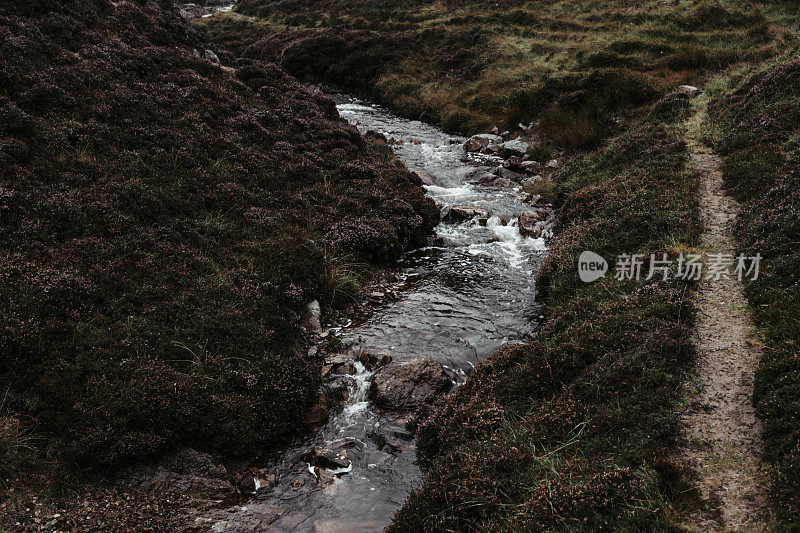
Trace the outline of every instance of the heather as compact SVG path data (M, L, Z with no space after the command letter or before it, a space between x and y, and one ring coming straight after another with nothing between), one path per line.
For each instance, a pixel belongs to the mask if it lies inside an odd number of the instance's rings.
M613 275L616 254L675 254L692 249L699 234L695 183L681 135L690 104L684 95L669 95L654 106L647 115L607 145L576 160L559 175L556 194L560 196L562 227L538 279L548 307L548 319L535 339L528 344L506 347L478 368L463 387L416 420L420 459L427 472L423 483L397 515L392 530L476 531L493 530L668 530L676 527L673 518L697 503L687 473L674 458L678 432L680 392L694 355L691 337L694 315L691 283L678 280L618 280ZM591 285L577 279L575 261L582 250L592 250L611 261L611 273Z
M800 60L795 53L764 65L738 69L716 84L710 92L711 98L705 133L724 160L725 179L730 193L742 204L735 232L742 252L751 254L760 253L765 259L758 279L747 282L744 289L766 349L756 375L754 402L764 425L765 455L777 470L773 483L776 514L786 527L796 527L800 520L800 507L797 496L800 491L800 345L800 246L800 132L797 127L800 122Z
M305 304L318 299L324 308L344 306L358 288L350 263L361 263L367 270L387 264L408 247L423 242L438 216L417 180L396 161L385 144L363 139L356 130L339 119L332 101L302 86L273 64L258 60L241 61L235 70L208 60L203 36L183 21L169 2L86 0L3 2L0 8L0 350L0 375L7 392L0 408L0 457L18 456L30 432L35 446L52 460L92 468L122 465L189 444L229 455L250 454L304 428L303 417L317 397L321 358L309 355L300 324Z
M538 119L540 140L555 147L573 149L593 148L613 135L644 106L650 105L678 84L697 82L706 74L740 61L756 61L772 56L786 36L785 28L770 24L760 8L748 3L715 0L629 3L617 0L536 2L518 0L501 2L453 1L378 2L370 0L335 0L330 2L242 0L233 14L212 18L207 25L210 37L227 45L240 56L274 60L300 79L331 84L373 99L410 118L421 118L449 129L469 133L485 132L495 126L501 131Z

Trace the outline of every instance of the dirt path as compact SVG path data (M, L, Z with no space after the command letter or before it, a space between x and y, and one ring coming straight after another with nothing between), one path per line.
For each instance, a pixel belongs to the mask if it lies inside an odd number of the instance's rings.
M696 381L689 393L690 407L682 418L687 442L684 453L699 475L698 486L710 510L691 519L687 528L700 531L766 531L771 520L768 493L769 471L760 459L762 450L761 425L752 405L753 376L762 352L761 345L753 333L753 327L740 281L733 275L728 279L702 280L698 302L699 309L695 340L698 350L698 357ZM735 255L736 247L732 234L738 207L735 201L725 193L719 158L698 140L697 127L705 112L705 102L698 100L696 114L691 122L687 140L693 164L700 180L700 207L704 225L702 248L704 255L719 253Z

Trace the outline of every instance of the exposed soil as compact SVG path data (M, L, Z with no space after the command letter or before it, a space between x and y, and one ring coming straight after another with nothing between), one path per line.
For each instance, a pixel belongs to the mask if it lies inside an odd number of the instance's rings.
M764 531L770 529L771 518L768 492L770 472L762 460L762 428L752 403L754 374L762 353L762 346L753 331L753 325L743 292L742 283L735 275L717 280L702 280L700 287L695 341L698 351L696 378L689 393L691 404L683 416L684 432L687 439L685 455L698 474L698 487L707 506L703 513L691 518L688 529L705 531ZM691 134L688 142L693 165L698 173L700 206L704 227L701 246L704 256L720 253L736 255L736 246L731 234L739 206L724 190L719 158ZM692 122L697 123L705 110L701 102Z

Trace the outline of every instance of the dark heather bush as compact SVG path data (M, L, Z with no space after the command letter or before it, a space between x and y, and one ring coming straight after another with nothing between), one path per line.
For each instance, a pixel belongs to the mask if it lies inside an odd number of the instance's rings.
M763 420L766 457L778 468L773 483L776 514L788 530L800 526L800 408L800 240L800 106L800 58L794 57L754 70L736 82L731 92L713 92L706 129L715 148L723 158L726 184L742 205L735 233L741 252L749 256L760 253L764 258L758 279L749 281L745 290L758 327L762 329L766 347L756 374L754 399L757 412Z
M7 0L0 4L0 377L11 389L9 408L31 423L36 433L50 440L59 457L88 466L115 465L191 443L230 454L248 453L302 427L303 413L315 398L321 361L306 354L298 325L301 311L310 300L332 301L331 259L341 254L379 263L396 258L404 248L423 241L437 214L412 175L394 161L387 147L365 142L355 129L339 119L332 101L303 87L274 65L260 61L244 62L235 72L194 56L209 46L166 2L87 0Z

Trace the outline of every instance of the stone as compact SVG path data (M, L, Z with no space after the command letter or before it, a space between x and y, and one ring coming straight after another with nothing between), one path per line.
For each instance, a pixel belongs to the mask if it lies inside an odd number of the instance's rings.
M546 165L547 168L557 168L558 166L558 161L557 159L553 159L549 161L548 161Z
M135 474L132 479L132 483L140 488L165 492L175 494L189 495L207 499L220 500L236 492L234 486L230 483L227 469L215 461L213 456L190 448L186 448L164 459L160 465L154 469L148 468Z
M531 161L523 161L520 165L523 169L524 170L530 172L535 172L540 167L540 163L539 162L530 160Z
M504 161L503 166L507 168L517 168L522 166L522 161L521 157L517 156L510 156Z
M491 145L495 145L499 146L503 141L502 136L491 134L478 134L469 138L463 145L465 150L469 152L477 152L487 148Z
M378 407L390 410L403 411L414 411L422 405L431 402L437 397L449 391L452 387L452 382L441 365L432 360L416 358L395 364L388 365L377 371L373 377L373 382L370 388L370 397Z
M485 209L467 206L447 206L442 214L442 220L452 222L461 222L471 220L476 217L487 217L488 213Z
M503 143L500 147L501 153L505 156L509 156L513 155L522 156L527 153L530 146L527 142L522 139L518 137L518 138Z
M494 174L500 177L513 182L520 183L529 176L519 173L503 167L498 167L494 172Z
M528 237L538 238L541 236L542 228L537 224L547 219L547 211L543 209L539 209L535 210L522 212L518 216L518 227L520 235Z
M335 476L329 471L323 468L315 467L314 472L317 478L317 485L323 488L331 484L335 481Z
M291 484L293 490L297 490L304 486L307 480L300 478L297 479L293 480Z
M325 449L314 449L304 456L306 461L313 466L332 469L348 468L351 464L344 451L336 452L327 448Z
M683 94L691 98L699 95L700 91L697 87L690 85L680 85L677 89L677 94Z
M308 411L304 419L305 423L314 426L319 425L327 421L330 410L330 405L327 396L320 391L317 401Z
M433 184L433 178L429 173L421 171L416 171L415 173L419 178L423 185L427 185L429 186Z
M211 62L219 64L220 62L219 57L212 50L206 49L204 52L204 58L205 58L211 61Z
M319 302L316 299L307 304L304 314L303 328L309 333L320 335L322 333L321 318L321 310Z
M495 179L495 175L490 172L490 168L485 166L481 166L474 169L465 174L464 179L466 182L474 184L489 184Z

